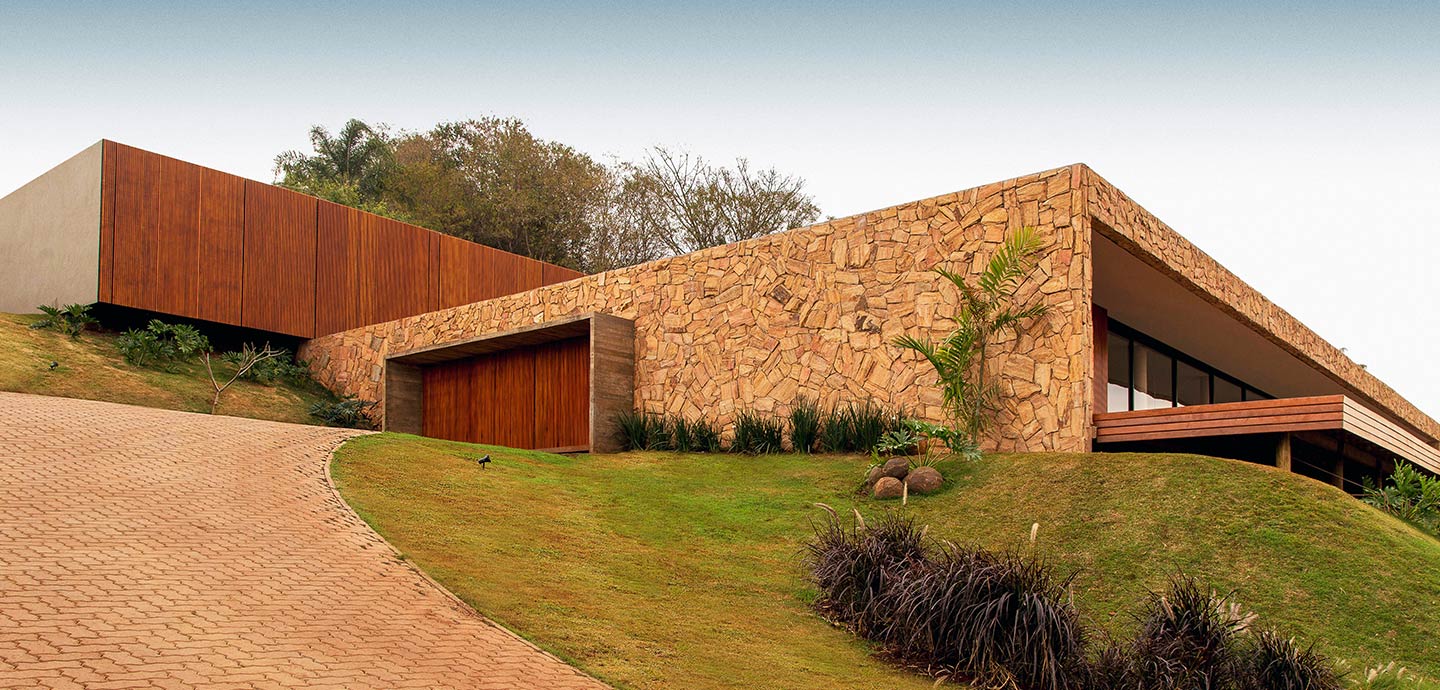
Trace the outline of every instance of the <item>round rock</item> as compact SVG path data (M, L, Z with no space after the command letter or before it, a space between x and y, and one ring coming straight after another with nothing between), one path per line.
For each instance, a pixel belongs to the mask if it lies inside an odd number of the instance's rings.
M934 467L919 467L909 472L904 481L908 488L908 492L914 494L929 494L938 490L943 482L943 477Z
M886 461L882 468L882 476L898 479L903 479L909 470L909 462L907 458L901 457L895 457Z
M885 476L883 472L884 468L883 465L877 464L870 468L866 477L866 486L868 487L872 486L881 478Z
M873 493L875 499L891 499L901 497L904 490L904 485L901 480L891 477L882 477L875 483Z

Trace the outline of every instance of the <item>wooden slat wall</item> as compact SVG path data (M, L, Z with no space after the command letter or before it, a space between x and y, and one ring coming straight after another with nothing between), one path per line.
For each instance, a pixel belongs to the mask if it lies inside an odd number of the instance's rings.
M256 182L247 180L245 184L246 206L244 232L244 273L241 326L311 338L315 333L317 226L317 202L315 198Z
M103 145L99 296L101 302L304 337L311 337L510 294L577 277L579 273L292 192L108 141Z
M493 353L423 367L423 432L426 436L520 448L577 449L589 447L589 339L581 337Z
M1102 307L1092 304L1093 354L1093 367L1092 396L1094 413L1104 413L1108 411L1108 383L1109 369L1108 334L1108 312Z
M580 448L589 446L590 370L590 346L588 338L577 338L547 344L536 348L535 381L535 446L539 448Z
M244 259L244 229L245 181L240 177L208 169L202 169L199 207L198 295L197 318L221 323L240 324L242 317L242 294Z

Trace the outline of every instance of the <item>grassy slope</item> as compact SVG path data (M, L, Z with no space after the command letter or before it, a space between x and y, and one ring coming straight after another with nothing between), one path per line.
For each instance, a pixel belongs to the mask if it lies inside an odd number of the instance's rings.
M39 317L35 315L0 314L0 390L26 393L97 400L195 412L208 412L212 389L203 365L187 361L170 372L127 365L114 347L115 334L88 332L76 340L52 330L34 330L27 327ZM316 423L307 411L316 400L332 398L322 387L267 386L240 380L224 393L218 412L227 415L301 423ZM229 378L230 366L217 362ZM60 363L54 371L48 369L51 361Z
M416 562L479 610L609 681L631 687L922 687L929 684L870 659L863 644L812 616L797 560L817 500L873 514L883 507L851 493L866 461L853 458L782 456L756 457L655 454L567 457L485 447L497 460L485 471L459 457L480 447L386 434L352 440L338 452L334 471L342 492L361 515ZM1123 633L1135 603L1177 569L1203 576L1238 595L1268 623L1359 664L1401 659L1412 669L1440 677L1435 631L1440 627L1440 543L1319 483L1256 466L1190 455L1001 455L975 465L941 466L950 478L945 490L908 506L937 536L1017 549L1038 520L1041 553L1058 563L1082 569L1076 587L1083 613L1099 625Z

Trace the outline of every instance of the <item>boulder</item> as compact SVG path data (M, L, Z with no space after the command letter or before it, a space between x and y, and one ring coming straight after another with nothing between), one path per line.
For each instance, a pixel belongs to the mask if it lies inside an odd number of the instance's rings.
M885 462L880 475L897 479L903 479L909 471L909 462L907 458L901 457L894 457Z
M883 465L877 464L870 468L867 474L865 483L866 487L872 487L881 478L885 476L883 472L884 468Z
M910 494L929 494L938 490L943 482L943 477L934 467L919 467L910 471L904 480Z
M904 485L901 480L893 477L886 476L879 479L874 485L873 494L874 498L879 499L887 499L900 498L904 490Z

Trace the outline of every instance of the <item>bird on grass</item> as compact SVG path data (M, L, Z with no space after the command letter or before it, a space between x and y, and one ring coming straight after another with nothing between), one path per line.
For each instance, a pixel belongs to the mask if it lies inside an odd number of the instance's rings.
M49 365L49 370L54 371L59 366L59 362L57 361L52 361Z
M482 469L485 469L487 465L491 462L491 457L487 454L476 459L477 464L479 464Z

